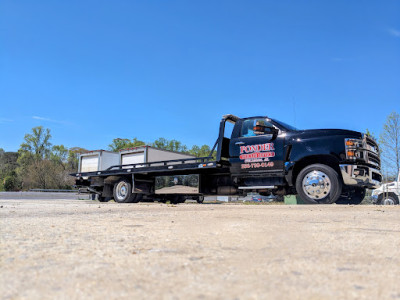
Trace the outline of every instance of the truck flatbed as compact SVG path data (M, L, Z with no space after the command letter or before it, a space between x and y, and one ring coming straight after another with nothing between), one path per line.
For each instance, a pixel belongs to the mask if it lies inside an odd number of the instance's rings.
M202 170L206 170L211 173L213 168L216 172L229 172L229 163L224 161L220 162L215 161L212 157L201 157L199 158L193 158L172 160L151 162L143 163L120 165L111 166L105 170L90 172L75 173L71 174L77 178L94 177L100 177L117 176L133 174L152 174L153 176L164 175L179 175L182 171L185 174L195 174L202 173Z

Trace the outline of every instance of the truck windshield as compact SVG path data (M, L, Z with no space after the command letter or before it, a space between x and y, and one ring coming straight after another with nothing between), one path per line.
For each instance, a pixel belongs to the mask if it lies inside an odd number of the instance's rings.
M286 129L288 129L290 131L297 131L298 129L290 125L275 119L271 119L275 122L279 124Z

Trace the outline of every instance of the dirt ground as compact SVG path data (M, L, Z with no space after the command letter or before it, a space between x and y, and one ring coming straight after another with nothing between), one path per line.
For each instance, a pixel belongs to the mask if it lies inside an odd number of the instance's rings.
M155 203L127 204L105 203L77 200L0 200L0 299L240 299L400 299L400 207L376 206L306 206L223 204L189 204L171 205Z

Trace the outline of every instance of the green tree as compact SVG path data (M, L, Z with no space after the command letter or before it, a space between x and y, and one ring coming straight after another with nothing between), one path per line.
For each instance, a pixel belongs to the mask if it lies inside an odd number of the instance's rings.
M50 140L51 138L50 129L45 129L41 126L32 128L32 133L24 135L24 141L21 145L18 151L18 162L17 174L20 179L22 183L22 187L26 188L28 170L34 162L41 161L50 157L51 151L51 145Z
M179 141L178 141L174 139L170 140L160 137L151 144L154 147L160 149L178 152L188 153L188 151L187 146L186 146Z
M68 156L69 152L67 148L63 145L56 145L52 147L52 150L50 154L50 160L59 165L63 167L64 170L67 169Z
M366 131L366 135L374 139L375 140L377 140L377 138L376 138L374 133L372 132L367 128Z
M145 145L145 142L138 140L136 137L131 140L129 139L123 139L119 138L113 139L112 143L109 146L109 150L114 152L118 152L118 151L123 149L137 147Z
M16 172L18 166L17 162L18 158L18 152L8 152L0 151L0 183L5 184L4 187L7 190L14 190L18 189L20 185L20 181L18 176Z
M17 190L20 185L20 181L17 175L16 170L18 166L17 161L18 157L18 153L16 152L6 152L2 149L0 149L0 185L9 190ZM6 186L3 186L4 183L6 183Z
M3 166L1 161L2 159L2 157L4 153L4 149L0 148L0 191L3 191L3 185L1 173L2 166Z
M73 183L73 178L68 174L76 171L77 167L75 156L70 150L63 145L58 145L52 146L50 140L51 138L50 129L45 129L41 126L32 129L32 133L26 134L18 152L18 164L17 173L24 189L37 188L47 189L52 188L70 188Z
M383 161L383 167L388 175L394 175L399 173L400 167L400 117L397 112L393 111L387 118L386 122L380 135L380 139L381 157Z
M50 140L51 138L50 129L46 128L45 130L42 126L32 128L32 134L26 134L24 138L24 142L21 144L20 149L21 152L27 152L33 155L35 159L42 160L49 157L51 152L51 145Z
M25 172L23 179L24 187L27 189L36 188L43 189L58 188L60 183L57 179L59 178L58 174L59 174L61 170L57 170L58 166L53 162L49 160L34 160L26 167Z
M18 153L16 152L7 152L1 151L2 149L0 151L0 179L2 179L6 177L4 176L13 175L11 174L16 172L15 171L18 165L17 162L18 157Z
M69 149L68 154L67 165L68 163L68 170L71 170L72 172L76 172L78 168L80 154L87 153L88 151L88 150L83 148L77 147L73 147Z
M17 190L18 186L18 185L17 181L16 176L6 176L4 179L3 184L4 190L7 191L13 191Z
M203 145L200 147L196 145L194 145L189 151L189 153L197 157L208 157L211 151L210 147L207 145Z

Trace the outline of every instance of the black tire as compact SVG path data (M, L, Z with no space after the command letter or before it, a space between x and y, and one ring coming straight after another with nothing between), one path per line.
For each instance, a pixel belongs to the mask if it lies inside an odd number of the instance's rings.
M140 201L142 195L132 193L132 186L131 182L127 179L121 179L116 183L114 185L113 194L115 202L120 203L136 203Z
M170 202L171 204L175 204L184 203L186 200L185 196L179 195L172 195L174 196L170 197Z
M391 193L387 194L383 194L379 195L378 202L381 205L397 205L399 204L399 200L397 196L395 194Z
M366 189L364 188L355 188L350 197L351 198L345 197L340 197L336 202L337 204L354 205L358 205L364 200L366 193Z
M336 202L340 197L342 190L342 183L337 172L332 168L326 165L320 164L312 164L301 170L296 179L296 190L301 199L307 204L331 204Z
M111 197L104 197L100 195L98 197L98 201L101 202L107 202L111 200L113 198Z
M204 201L204 196L199 196L196 201L198 202L196 203L202 204Z
M169 200L165 197L163 196L159 196L161 197L157 198L157 201L161 203L165 203L164 204Z

